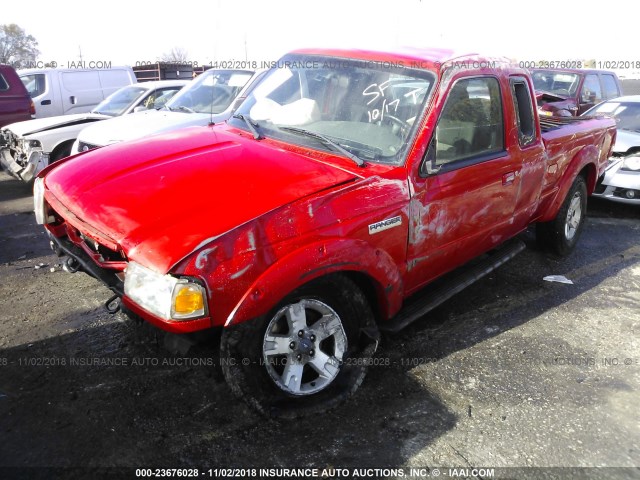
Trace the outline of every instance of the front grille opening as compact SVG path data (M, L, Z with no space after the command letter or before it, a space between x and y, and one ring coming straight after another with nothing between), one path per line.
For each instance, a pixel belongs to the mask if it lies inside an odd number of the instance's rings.
M110 262L121 262L126 261L126 257L121 252L112 250L85 236L81 235L84 242L89 248L92 251L97 253L102 257L103 261Z

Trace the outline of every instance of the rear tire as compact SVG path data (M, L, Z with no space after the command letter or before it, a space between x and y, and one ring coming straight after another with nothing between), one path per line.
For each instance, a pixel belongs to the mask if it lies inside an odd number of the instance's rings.
M263 317L227 328L223 331L221 339L221 366L226 380L233 392L264 415L279 418L295 418L324 412L339 405L353 395L362 382L377 346L377 330L372 312L365 295L352 281L341 275L331 275L311 282L297 289L283 299L273 310Z
M556 217L552 221L536 224L536 234L538 245L542 248L551 252L559 256L566 256L574 249L583 228L586 217L587 209L587 189L585 180L583 176L579 175L575 180L566 197Z

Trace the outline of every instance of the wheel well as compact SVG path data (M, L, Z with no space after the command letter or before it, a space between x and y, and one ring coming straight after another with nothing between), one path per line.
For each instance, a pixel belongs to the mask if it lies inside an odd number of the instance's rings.
M383 312L387 310L381 305L385 298L383 289L379 283L365 273L354 271L339 272L348 278L356 284L360 288L370 304L376 323L379 323L385 316Z
M594 191L597 180L597 174L595 166L592 164L588 164L580 171L579 175L585 179L587 186L587 193L590 195Z
M49 155L50 162L58 161L68 155L63 155L66 150L70 151L75 139L71 139L63 142L57 145Z

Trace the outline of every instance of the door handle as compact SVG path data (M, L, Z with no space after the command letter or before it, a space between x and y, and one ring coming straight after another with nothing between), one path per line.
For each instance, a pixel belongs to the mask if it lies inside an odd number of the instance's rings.
M503 186L507 186L513 184L515 180L518 175L518 172L508 172L502 176L502 182Z
M51 105L51 100L42 100L41 103L41 105Z

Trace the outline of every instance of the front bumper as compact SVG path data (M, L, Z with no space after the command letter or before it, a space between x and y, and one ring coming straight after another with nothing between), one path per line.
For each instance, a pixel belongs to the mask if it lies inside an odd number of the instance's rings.
M640 172L623 170L621 169L623 162L622 158L619 160L615 160L607 167L604 177L596 186L593 196L607 199L616 202L628 204L640 205Z
M88 254L81 248L70 241L68 237L56 237L49 232L50 244L55 253L59 256L65 255L74 260L76 264L72 267L72 271L82 271L97 279L106 285L111 290L121 298L124 294L124 282L122 277L118 271L105 269L98 266Z
M0 163L7 172L16 178L30 183L40 171L48 165L49 156L40 149L29 149L25 155L21 157L16 154L12 155L11 149L3 147L0 151Z
M82 271L99 280L120 298L125 308L156 327L168 332L178 334L190 333L211 328L212 326L210 317L205 317L192 320L168 320L158 317L143 309L124 295L124 276L122 271L104 268L98 265L92 257L84 249L70 240L68 236L57 237L48 231L52 249L59 256L67 256L66 265L71 272Z

